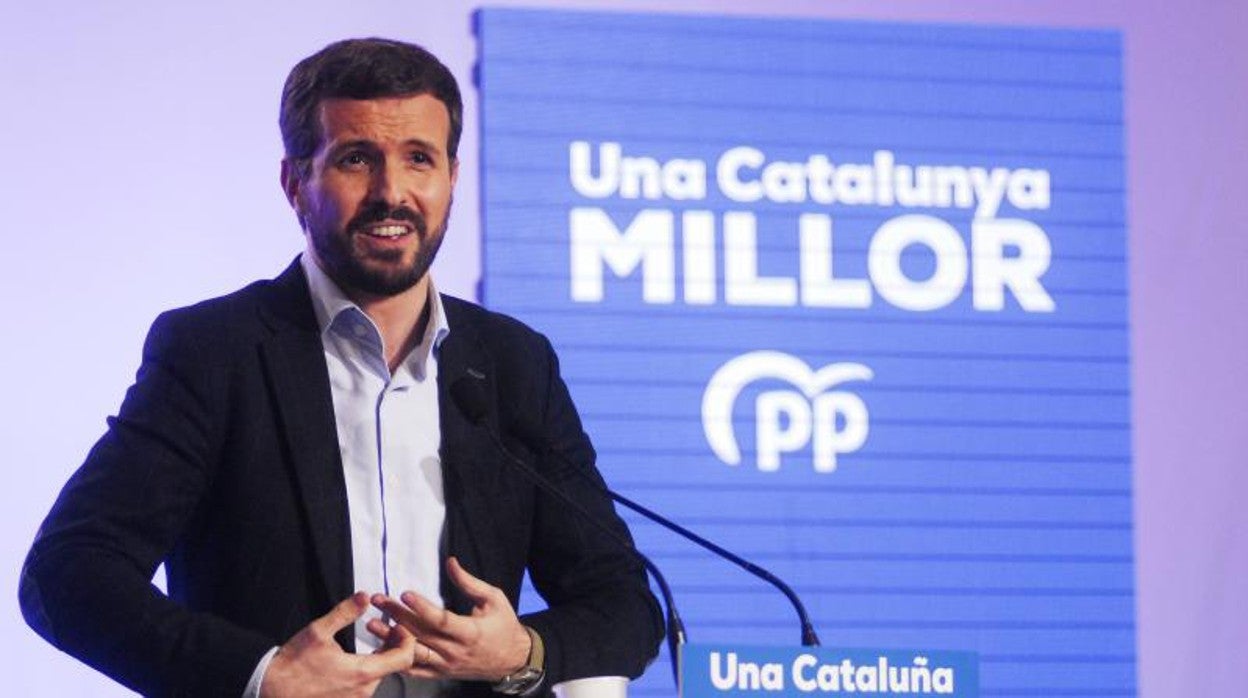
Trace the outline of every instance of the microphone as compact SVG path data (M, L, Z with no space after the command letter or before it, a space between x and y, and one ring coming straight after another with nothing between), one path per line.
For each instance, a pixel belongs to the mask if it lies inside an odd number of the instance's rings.
M753 575L769 583L781 592L793 607L798 617L801 628L801 642L803 646L820 646L820 641L804 605L794 590L786 583L773 573L743 558L681 525L585 476L580 468L572 468L584 477L588 482L618 503L696 544L729 561ZM544 437L535 426L521 419L516 425L519 438L529 444L538 446L538 450L566 461L558 452L549 448ZM480 401L474 408L484 415L486 398L479 380L473 382L476 386L474 399ZM468 379L461 379L458 383L466 383Z
M680 684L680 647L686 643L687 637L684 625L678 613L670 587L658 567L631 542L617 531L609 527L598 517L586 510L581 503L571 498L530 465L507 448L498 434L485 423L488 401L482 380L484 376L469 368L468 374L456 380L450 387L450 393L457 406L470 422L482 428L499 451L504 455L534 484L554 497L601 531L612 541L638 559L658 584L666 609L666 637L670 655L674 681L678 689ZM598 486L600 490L610 493L606 488Z

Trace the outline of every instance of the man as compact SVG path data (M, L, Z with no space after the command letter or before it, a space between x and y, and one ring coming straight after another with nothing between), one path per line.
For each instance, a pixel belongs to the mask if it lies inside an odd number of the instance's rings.
M306 252L277 278L158 318L149 334L138 376L108 430L62 492L36 538L22 575L20 594L25 618L47 640L143 694L225 696L374 695L459 695L536 694L561 681L593 675L638 675L657 649L662 622L640 566L626 551L527 480L491 440L489 431L624 537L628 533L599 489L592 453L546 340L514 320L436 293L427 271L448 225L463 107L453 76L432 54L408 44L371 38L334 43L294 67L283 92L280 121L285 148L280 181L306 235ZM550 608L517 619L514 609L525 568ZM484 416L463 414L450 389L462 380L488 398ZM167 565L168 598L149 583L159 563Z

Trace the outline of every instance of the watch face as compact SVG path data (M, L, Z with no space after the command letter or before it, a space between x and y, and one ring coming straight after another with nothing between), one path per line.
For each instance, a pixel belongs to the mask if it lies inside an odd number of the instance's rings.
M516 695L526 691L542 679L544 671L531 667L526 667L508 677L494 687L494 691L510 695Z

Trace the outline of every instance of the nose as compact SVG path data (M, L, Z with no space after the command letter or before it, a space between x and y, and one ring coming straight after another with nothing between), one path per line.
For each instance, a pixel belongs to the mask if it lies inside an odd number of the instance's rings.
M390 162L385 162L374 171L371 183L371 197L375 200L384 203L392 209L406 203L401 166Z

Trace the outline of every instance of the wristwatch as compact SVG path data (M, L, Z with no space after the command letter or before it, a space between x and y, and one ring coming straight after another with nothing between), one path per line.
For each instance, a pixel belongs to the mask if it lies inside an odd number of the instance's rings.
M523 696L533 691L541 683L545 676L544 665L544 646L540 635L534 630L527 626L523 626L531 640L531 649L525 665L515 672L506 676L492 686L493 691L506 695Z

